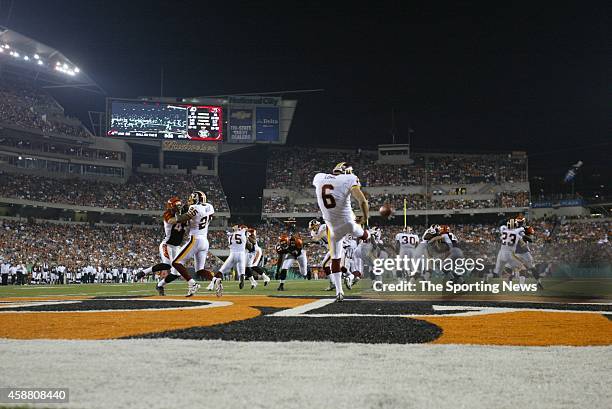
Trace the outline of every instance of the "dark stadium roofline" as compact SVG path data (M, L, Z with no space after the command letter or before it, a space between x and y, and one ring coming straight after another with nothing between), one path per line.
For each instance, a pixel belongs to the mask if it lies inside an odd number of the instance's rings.
M506 155L514 153L524 154L526 159L528 157L527 152L522 150L496 151L487 151L471 150L463 152L462 151L440 150L434 150L434 149L425 151L421 150L415 150L411 149L410 154L428 155L443 156L447 155L470 156L495 155ZM271 149L306 149L329 152L333 151L348 152L346 153L356 152L356 148L339 147L323 145L312 146L294 145L286 145L282 146L278 145L274 145ZM360 149L362 152L367 153L374 154L378 152L376 147L369 146ZM391 144L382 144L386 146L391 146ZM400 145L407 145L405 144L397 144Z
M324 92L326 89L304 89L302 90L286 90L282 91L260 92L236 93L226 94L222 94L207 96L199 96L193 98L220 98L232 96L256 96L277 95L292 94L305 93L320 92Z
M107 94L94 80L85 73L74 63L58 50L43 43L13 30L7 27L0 25L0 47L7 43L10 47L4 52L10 52L11 49L19 50L19 52L24 53L23 57L29 56L30 63L26 62L20 57L14 60L11 58L4 61L0 59L0 64L6 62L10 65L17 65L21 68L28 67L25 71L35 72L34 78L49 84L42 88L74 88L99 94ZM58 71L55 67L56 62L69 65L64 71ZM45 62L45 66L39 66L33 62L39 59L34 59L35 55L39 56L40 60ZM16 74L21 72L24 77L27 72L15 71ZM73 71L71 75L66 74L67 71Z

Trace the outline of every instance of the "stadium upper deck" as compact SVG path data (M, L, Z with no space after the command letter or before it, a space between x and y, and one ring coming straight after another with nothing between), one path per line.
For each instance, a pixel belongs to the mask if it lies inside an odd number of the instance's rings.
M527 179L527 158L523 155L499 154L495 155L443 154L416 154L412 156L414 163L407 165L394 165L379 163L377 153L363 151L321 150L306 148L273 148L271 152L267 170L267 179L262 210L263 216L282 217L288 215L299 217L313 217L319 212L311 185L313 176L319 172L328 172L333 164L342 161L351 162L373 209L386 202L396 209L401 209L406 198L409 211L431 211L441 214L450 213L494 212L526 209L529 205L529 185Z

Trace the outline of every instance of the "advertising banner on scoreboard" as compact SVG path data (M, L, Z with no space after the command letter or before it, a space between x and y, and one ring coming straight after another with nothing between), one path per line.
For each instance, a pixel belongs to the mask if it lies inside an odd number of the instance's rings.
M275 107L256 107L256 142L279 142L280 136L280 131L279 108Z
M254 125L253 121L254 117L252 108L230 108L229 133L229 142L236 143L251 143L254 139Z

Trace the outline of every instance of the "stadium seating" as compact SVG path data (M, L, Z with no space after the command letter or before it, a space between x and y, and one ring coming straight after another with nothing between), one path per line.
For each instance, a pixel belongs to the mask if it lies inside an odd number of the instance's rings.
M214 206L217 212L229 212L229 207L218 177L214 176L192 175L174 175L170 176L146 174L134 174L126 184L103 182L92 183L84 179L58 179L20 174L0 173L3 182L0 186L0 197L13 198L43 202L62 203L71 205L118 209L159 210L163 209L164 203L169 197L175 195L185 200L193 190L202 190L206 192L210 203Z
M44 134L65 135L84 138L91 136L77 120L65 116L62 108L48 95L39 89L35 88L31 83L11 81L6 79L0 79L0 123L16 126L21 128L38 130Z
M494 199L477 200L469 199L462 199L459 195L456 199L438 200L432 200L426 201L424 195L414 194L405 195L394 194L367 195L371 209L377 209L382 205L386 203L395 209L403 209L403 198L407 199L407 208L411 210L446 210L469 209L504 208L525 207L529 206L529 196L528 192L517 192L515 193L505 192L496 194ZM263 213L318 213L319 209L316 202L291 204L288 198L284 197L266 197L263 203Z
M327 151L308 148L276 148L271 151L267 172L267 189L290 188L310 188L313 176L319 172L330 172L333 165L341 161L351 162L363 186L398 186L423 185L426 179L429 184L464 184L500 182L526 182L525 160L510 158L506 155L455 155L417 154L413 155L414 164L408 165L399 165L377 164L377 154L368 152Z
M161 228L156 229L125 226L93 226L86 224L27 223L0 219L0 242L5 243L0 249L0 257L13 265L24 264L30 268L42 265L65 265L69 271L77 271L88 265L105 268L143 268L159 261L158 246L162 235ZM605 221L586 221L567 223L555 221L542 221L532 224L537 234L537 241L531 246L536 262L584 264L610 263L609 243L607 239L612 223ZM449 226L459 239L460 246L467 257L483 257L487 264L494 264L499 240L498 226L490 224L465 224ZM263 223L254 226L258 233L258 239L266 257L266 265L269 269L274 265L276 244L280 235L286 231L286 227L278 223ZM315 244L305 246L310 266L319 266L326 252L322 246ZM209 232L210 249L227 249L226 231L217 230ZM382 228L384 245L392 255L394 244L394 236L401 228ZM220 261L210 254L207 267L214 270L220 266ZM309 233L304 227L296 230L303 237L308 237ZM425 226L414 226L416 232L421 234Z

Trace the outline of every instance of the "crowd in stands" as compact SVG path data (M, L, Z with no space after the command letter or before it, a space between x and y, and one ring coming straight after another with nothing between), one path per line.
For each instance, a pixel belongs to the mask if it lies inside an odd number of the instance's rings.
M271 150L267 170L267 188L299 189L310 188L315 174L319 172L330 173L334 164L343 161L351 163L363 186L397 186L435 184L468 184L486 182L523 182L527 180L526 165L525 159L518 159L503 155L450 155L416 154L412 156L414 163L406 165L377 164L377 153L360 151L352 152L330 151L295 147L290 149L286 148L278 148Z
M524 192L508 193L504 192L496 196L495 199L484 199L480 200L464 199L459 196L455 196L451 199L441 200L431 200L427 201L424 195L416 194L403 195L399 194L391 194L367 195L370 207L375 210L384 204L388 204L394 209L398 210L403 209L403 205L404 197L407 201L406 205L408 210L443 210L466 209L480 209L504 207L508 208L529 206L529 196L528 192ZM320 213L317 202L299 203L291 204L288 198L284 197L269 197L264 199L263 206L263 213L289 213L293 212L314 213Z
M209 201L217 212L227 212L229 209L226 198L218 177L205 175L168 175L134 174L126 184L108 182L94 181L76 178L68 179L58 179L39 176L5 173L0 173L2 180L0 187L0 196L41 202L60 203L71 205L117 209L162 210L166 200L174 194L185 201L190 193L195 190L201 190L205 192Z
M0 123L15 125L22 128L35 129L47 134L67 135L86 138L91 136L75 119L65 117L62 109L52 98L41 90L26 82L15 82L5 79L0 79Z
M3 135L0 138L0 147L6 147L18 149L22 154L29 150L33 153L38 153L42 152L91 159L103 160L126 161L126 154L122 152L99 149L93 149L70 143L63 144L43 138L37 137L23 137Z
M126 226L92 226L88 224L70 224L30 223L0 220L0 258L13 266L22 266L29 271L39 271L43 268L62 266L75 277L77 272L81 273L86 269L95 268L94 282L125 280L122 275L124 271L132 278L135 272L159 262L158 248L162 235L161 229ZM532 224L536 232L536 241L530 245L536 262L543 262L556 264L591 265L612 262L612 247L609 238L612 226L609 221L563 222L555 220L536 222ZM466 257L484 258L486 263L494 264L499 244L499 226L492 224L450 225L451 230L457 237ZM270 222L256 225L258 240L264 251L266 267L272 268L276 261L275 247L281 234L287 232L287 226ZM326 252L325 248L317 243L304 245L310 266L319 266ZM394 237L401 229L397 227L383 227L383 246L389 255L394 256ZM224 230L209 231L210 249L227 249L227 236ZM221 260L209 254L207 268L214 270L219 268ZM306 239L310 234L304 226L295 230ZM414 231L420 235L426 226L414 226ZM114 269L120 272L119 276L113 273Z
M512 207L516 206L521 207L525 207L529 206L530 201L528 192L504 192L498 194L498 200L502 208L503 207Z

